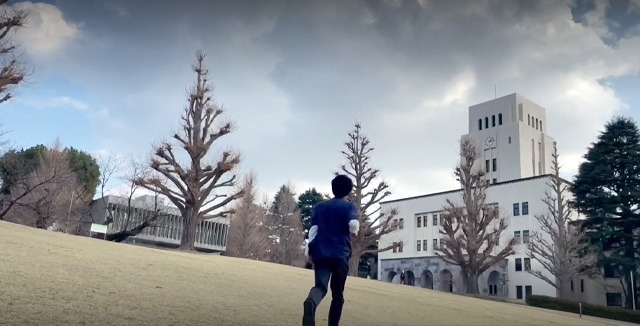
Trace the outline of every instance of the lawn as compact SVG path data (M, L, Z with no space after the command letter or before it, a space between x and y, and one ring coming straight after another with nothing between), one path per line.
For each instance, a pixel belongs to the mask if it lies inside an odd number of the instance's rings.
M309 270L219 256L168 251L114 243L29 228L0 221L0 325L300 325L302 302L313 282L312 274ZM581 319L577 316L510 304L490 301L356 278L348 278L343 325L574 325L613 325L617 323ZM318 325L325 325L330 294L318 309Z

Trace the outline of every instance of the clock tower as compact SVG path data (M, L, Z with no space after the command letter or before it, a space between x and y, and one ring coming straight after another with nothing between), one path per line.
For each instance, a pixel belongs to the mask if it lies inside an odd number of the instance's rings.
M480 168L484 169L488 181L494 183L526 178L551 173L551 157L554 139L546 134L547 123L545 109L522 96L515 93L469 107L469 132L462 138L472 140L480 154L478 162Z

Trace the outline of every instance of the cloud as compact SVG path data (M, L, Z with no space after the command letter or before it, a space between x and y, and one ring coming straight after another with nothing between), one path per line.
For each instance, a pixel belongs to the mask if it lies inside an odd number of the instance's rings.
M27 11L29 13L26 26L16 32L17 39L25 46L27 53L33 57L40 59L46 58L52 55L58 54L60 50L64 49L68 42L80 36L80 26L65 20L61 11L54 5L45 3L25 1L13 4L14 8Z
M392 180L393 197L414 195L456 187L450 168L457 162L457 139L468 131L467 106L493 99L495 86L499 96L517 92L547 108L548 132L556 139L567 169L575 170L582 154L607 119L627 108L605 79L636 74L640 71L640 38L633 34L622 36L614 47L603 41L613 35L606 3L585 9L579 20L573 3L554 1L395 1L379 2L357 1L325 1L306 4L265 1L255 3L192 1L188 7L171 1L156 1L152 11L140 2L113 1L113 7L129 14L125 17L104 13L104 7L87 2L60 0L57 4L69 20L83 23L83 38L65 60L51 61L45 73L66 76L76 84L91 90L95 101L109 108L102 119L95 118L95 127L114 149L128 153L148 153L150 143L176 127L185 101L184 91L192 82L189 64L197 47L206 50L218 101L228 108L226 119L235 120L240 128L216 147L217 152L230 144L244 152L242 171L257 170L261 186L271 194L288 179L302 185L326 185L344 159L339 152L354 122L360 121L375 148L371 162L386 180Z
M70 108L83 111L89 108L88 104L84 102L74 98L66 96L57 96L59 97L47 98L27 98L23 100L19 100L29 106L39 109L66 108Z

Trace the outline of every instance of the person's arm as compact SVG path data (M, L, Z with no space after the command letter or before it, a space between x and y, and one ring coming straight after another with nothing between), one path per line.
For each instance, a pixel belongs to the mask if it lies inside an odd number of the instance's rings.
M355 204L352 204L352 208L350 212L349 221L349 230L352 235L357 236L360 226L358 215L358 210Z
M305 256L309 257L309 243L316 237L318 229L318 225L317 220L318 216L317 211L317 205L316 207L312 213L310 230L309 228L308 240L305 246Z

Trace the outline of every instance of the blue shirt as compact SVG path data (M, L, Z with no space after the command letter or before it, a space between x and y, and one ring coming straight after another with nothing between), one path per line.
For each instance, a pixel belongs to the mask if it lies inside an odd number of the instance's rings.
M311 228L309 234L309 255L315 260L339 258L346 259L350 259L352 251L350 237L350 233L357 233L359 226L357 205L345 199L334 198L329 200L322 202L315 207L311 221Z

